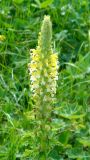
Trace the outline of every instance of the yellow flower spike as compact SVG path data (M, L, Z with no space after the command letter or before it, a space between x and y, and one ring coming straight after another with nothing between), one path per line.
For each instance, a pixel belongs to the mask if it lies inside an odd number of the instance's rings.
M32 92L32 96L36 102L40 105L41 102L38 101L38 97L41 97L39 96L43 95L42 99L46 99L43 97L47 96L46 93L47 95L46 89L48 90L50 94L48 95L49 97L47 98L51 100L51 96L52 98L56 93L56 81L58 78L58 55L54 53L53 53L51 44L52 36L52 25L50 20L50 16L45 16L43 22L42 21L41 32L39 33L38 44L38 45L36 49L31 49L30 51L31 61L29 65L28 66L30 72L31 88ZM53 98L52 99L52 102L49 102L47 99L47 103L51 103L53 102ZM38 94L37 91L37 85L38 87ZM41 89L42 87L42 91L41 93ZM35 88L34 86L35 84ZM42 92L43 94L41 94ZM53 93L53 96L52 95Z
M39 128L41 127L42 134L40 135L41 143L41 150L46 153L47 153L45 146L46 146L47 140L47 132L45 136L46 129L46 125L49 124L49 130L50 128L49 119L51 119L52 105L55 100L56 89L58 77L58 55L55 53L53 53L51 42L52 38L52 25L50 20L50 16L45 16L43 22L42 21L41 32L39 33L38 42L38 46L34 49L30 50L30 56L31 60L28 66L30 74L30 79L31 83L30 84L32 95L32 97L35 103L36 107L36 115L37 121L40 121L41 119L41 126L38 126L37 128L41 129ZM44 138L44 143L43 141Z

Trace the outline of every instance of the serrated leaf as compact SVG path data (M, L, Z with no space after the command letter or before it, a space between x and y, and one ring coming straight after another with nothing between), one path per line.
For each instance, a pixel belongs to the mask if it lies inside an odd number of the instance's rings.
M87 138L87 137L82 138L84 137L78 139L78 141L82 144L83 144L84 147L90 147L90 137Z
M79 119L84 117L85 115L86 114L82 112L82 106L79 106L74 104L70 105L71 104L64 106L60 108L60 106L57 110L57 107L55 113L59 115L59 116L64 118L72 120L71 119L73 120L74 119Z
M66 153L67 153L68 157L73 159L76 158L81 158L83 154L82 155L82 151L81 148L71 148L73 149L68 149Z

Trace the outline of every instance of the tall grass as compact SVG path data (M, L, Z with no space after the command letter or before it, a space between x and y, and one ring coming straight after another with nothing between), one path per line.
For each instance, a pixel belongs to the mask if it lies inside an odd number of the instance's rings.
M29 87L29 75L27 67L29 62L29 52L30 48L35 48L37 41L38 33L40 30L42 20L44 15L50 15L52 21L53 33L53 48L59 55L59 60L60 64L59 69L59 77L56 98L57 96L57 102L53 111L52 115L53 119L52 124L52 133L50 141L51 150L48 154L48 160L75 160L73 159L81 160L90 160L90 108L90 48L90 34L89 36L90 28L90 17L89 12L90 8L90 4L89 0L75 0L69 1L63 0L59 1L51 0L39 1L33 0L27 1L29 0L2 0L0 3L0 36L5 36L5 39L0 39L0 160L40 160L41 154L40 149L36 150L36 145L40 142L36 140L34 132L33 133L36 122L34 119L34 112L33 108L34 102L31 97L31 93ZM35 158L37 157L39 151L39 157Z

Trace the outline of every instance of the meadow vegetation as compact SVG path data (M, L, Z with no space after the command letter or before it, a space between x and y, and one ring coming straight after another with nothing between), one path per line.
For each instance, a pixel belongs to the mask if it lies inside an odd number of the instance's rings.
M90 160L90 1L88 0L0 0L0 160ZM48 125L44 127L44 132L41 131L40 124L43 124L43 120L35 119L35 102L32 96L31 91L30 78L28 68L28 63L30 63L30 49L36 49L38 42L38 34L42 25L42 21L45 15L49 15L52 22L52 26L53 30L52 35L52 44L53 52L58 54L59 65L56 97L56 101L53 104L52 110L49 122L45 121L45 123ZM40 139L42 138L45 133L45 139ZM44 146L44 150L41 150L42 146ZM39 136L36 135L40 132Z

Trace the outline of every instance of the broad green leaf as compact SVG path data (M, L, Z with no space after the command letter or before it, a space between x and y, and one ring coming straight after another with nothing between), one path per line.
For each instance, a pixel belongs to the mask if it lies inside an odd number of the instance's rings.
M90 137L85 137L83 138L84 137L78 139L78 141L82 144L83 144L84 147L90 147Z
M63 131L65 132L61 133L59 139L62 144L67 145L69 138L71 134L70 131Z
M74 104L70 105L72 104L67 104L67 105L60 108L61 107L57 108L56 107L55 113L59 115L61 117L68 119L79 119L84 117L85 115L86 114L82 112L82 107Z
M82 150L79 148L71 148L73 149L68 149L66 153L68 154L68 157L74 159L74 158L78 158L82 157Z
M68 158L72 159L83 160L89 160L90 158L90 154L85 152L83 149L77 146L77 147L72 148L67 150L66 152L68 156Z

